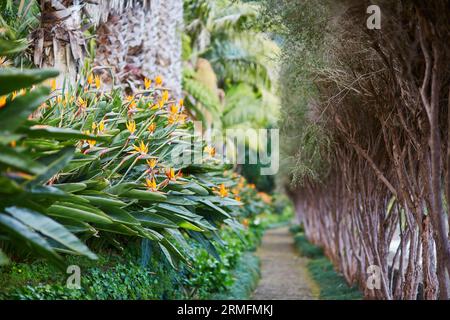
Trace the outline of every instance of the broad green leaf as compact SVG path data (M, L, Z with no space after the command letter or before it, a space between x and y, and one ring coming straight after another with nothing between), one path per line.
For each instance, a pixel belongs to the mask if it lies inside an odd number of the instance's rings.
M148 240L158 241L158 242L162 240L164 237L159 233L154 230L150 229L146 229L142 228L140 231L140 234L144 237L150 239Z
M167 218L160 215L154 213L144 212L141 212L137 213L133 213L133 215L142 225L146 227L167 228L178 228L177 224L174 223L174 222Z
M179 223L179 227L180 227L184 229L190 230L198 232L203 232L204 230L195 225L188 221L184 221Z
M208 197L202 196L188 196L188 198L194 201L198 201L199 202L203 200L207 200L217 205L224 206L222 207L233 206L240 206L242 203L233 199L227 197L211 196L206 196Z
M5 214L0 214L0 228L4 229L8 233L13 237L18 239L26 244L30 245L31 248L35 250L35 252L47 258L58 267L64 271L64 265L60 256L55 253L55 252L47 241L37 233L19 221Z
M43 173L39 174L36 178L28 183L32 185L41 184L47 182L51 178L60 171L70 162L74 155L75 149L74 147L66 147L56 154L52 156L50 160L51 162L47 164L46 169Z
M206 230L212 231L217 229L209 223L200 216L189 217L177 213L173 213L161 211L157 214L161 215L177 224L177 226L191 230L192 230L196 227L201 228L200 230L194 230L196 231L200 231L202 232ZM196 226L194 227L190 226L192 225Z
M97 225L96 224L96 229L112 233L115 233L130 236L138 236L139 232L127 226L120 224L110 224L106 225L101 224Z
M21 153L14 149L0 145L0 164L3 164L19 170L25 172L32 174L40 174L46 170L45 166L37 162L30 159L29 155L25 153Z
M140 225L139 221L129 213L125 210L118 207L113 206L109 206L107 210L105 210L108 216L114 221L128 225Z
M126 183L121 183L113 186L107 189L106 192L119 196L129 191L138 187L140 185L134 182L124 182Z
M167 197L164 195L160 193L142 190L134 189L131 190L126 192L122 194L123 197L147 201L156 201L154 202L160 201L164 201Z
M5 131L14 132L20 125L26 121L30 114L36 110L41 104L45 102L49 93L49 89L44 87L40 87L32 91L25 94L25 95L16 97L13 101L7 103L4 107L0 109L0 132ZM3 85L0 85L1 89Z
M172 256L173 257L174 257L178 260L180 260L184 262L184 263L188 263L188 262L184 256L181 253L173 244L169 242L167 238L163 238L161 242L162 245L168 249Z
M200 202L215 210L217 212L223 215L224 217L229 218L230 218L230 216L226 211L214 204L210 201L206 199L202 200L200 200Z
M184 207L180 206L172 205L165 203L161 203L156 206L157 209L161 209L167 211L176 213L186 217L195 218L199 217L199 216L193 213Z
M207 196L209 195L209 191L207 189L200 185L194 182L190 182L187 186L188 189L193 191L197 194L203 196Z
M25 134L32 138L45 138L59 140L67 140L72 139L81 140L85 140L108 141L107 137L88 134L86 134L80 131L68 128L62 128L47 126L36 125L28 128L24 128L19 131Z
M23 51L27 48L29 44L27 40L25 39L12 40L4 39L0 39L0 56L4 56L9 55Z
M195 206L199 204L199 203L189 199L183 196L176 196L169 194L164 202L164 203L176 205L187 206Z
M87 223L70 219L66 219L59 217L55 217L68 231L72 233L89 233L93 234L97 231L94 228Z
M64 183L62 184L53 184L52 186L61 190L65 192L72 193L76 192L81 191L87 188L87 185L83 183Z
M99 206L110 207L121 207L126 206L126 203L117 199L115 199L105 196L95 196L85 195L81 195L79 196L89 201L91 204Z
M196 240L206 249L208 253L216 259L216 260L221 261L221 260L220 256L215 247L211 242L211 241L207 239L204 235L204 234L196 232L192 232L188 231L189 235Z
M36 186L27 187L25 190L31 194L31 196L33 196L49 198L64 199L64 200L69 201L68 197L69 199L75 197L69 194L68 194L63 191L52 186L38 185Z
M50 78L54 78L58 76L59 72L55 69L24 69L24 70L13 68L2 68L0 71L0 95L4 95L23 88L28 88L45 80Z
M22 191L18 184L14 181L5 177L1 176L0 177L0 193L7 194L14 194Z
M72 219L79 221L91 222L98 223L108 224L112 224L114 222L110 218L85 210L80 209L62 205L52 205L47 211L49 215Z
M71 233L62 225L46 216L26 208L14 207L5 208L5 211L26 225L43 234L51 238L77 253L88 257L91 259L97 259L97 256L89 250L87 246Z

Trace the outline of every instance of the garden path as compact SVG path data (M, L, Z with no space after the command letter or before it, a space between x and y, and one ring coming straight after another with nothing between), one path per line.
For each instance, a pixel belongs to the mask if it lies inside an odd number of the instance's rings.
M299 256L295 248L293 238L286 226L282 228L268 230L264 236L260 247L257 253L261 260L261 279L253 295L253 300L302 300L317 299L318 293L318 287L310 277L306 268L307 259Z

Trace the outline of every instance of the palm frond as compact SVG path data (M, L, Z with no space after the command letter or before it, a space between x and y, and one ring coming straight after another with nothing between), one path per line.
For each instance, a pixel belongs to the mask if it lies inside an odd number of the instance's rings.
M217 113L222 109L220 101L216 92L212 92L210 88L201 82L188 75L184 72L183 79L183 86L184 90L189 98L194 100L198 103L202 104L210 112L218 114Z
M212 49L205 54L205 57L210 60L219 78L224 79L228 78L235 82L248 82L256 86L261 86L259 85L270 87L271 82L267 68L261 61L258 56L247 50L239 42L229 42L215 41L212 46Z

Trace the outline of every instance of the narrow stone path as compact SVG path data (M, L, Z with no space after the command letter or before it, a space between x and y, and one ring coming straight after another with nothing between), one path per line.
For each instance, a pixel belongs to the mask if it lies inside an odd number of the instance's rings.
M315 283L310 278L306 266L307 259L299 256L294 246L294 240L287 227L268 230L264 236L260 247L257 253L261 260L261 279L258 286L253 295L253 300L302 300L315 299L318 295L318 289Z

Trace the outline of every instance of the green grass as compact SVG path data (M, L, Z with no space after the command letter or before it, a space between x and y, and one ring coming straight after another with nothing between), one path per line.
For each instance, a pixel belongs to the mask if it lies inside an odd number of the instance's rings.
M331 262L325 257L316 258L308 262L308 269L314 281L319 285L320 291L320 299L325 300L355 300L362 299L363 297L360 291L355 287L349 287L344 278L335 271Z
M320 258L324 256L323 251L322 249L310 243L306 237L303 233L299 233L295 235L294 240L296 244L296 246L300 254L311 259L315 259Z
M299 233L304 232L303 226L299 224L295 223L297 224L292 224L289 229L290 232L295 235L295 234Z
M312 278L316 282L320 289L319 298L323 300L356 300L364 298L362 294L356 287L350 287L343 276L336 272L333 265L324 254L322 249L310 243L302 232L295 235L295 243L297 248L301 255L309 258L310 259L307 264L307 267Z

